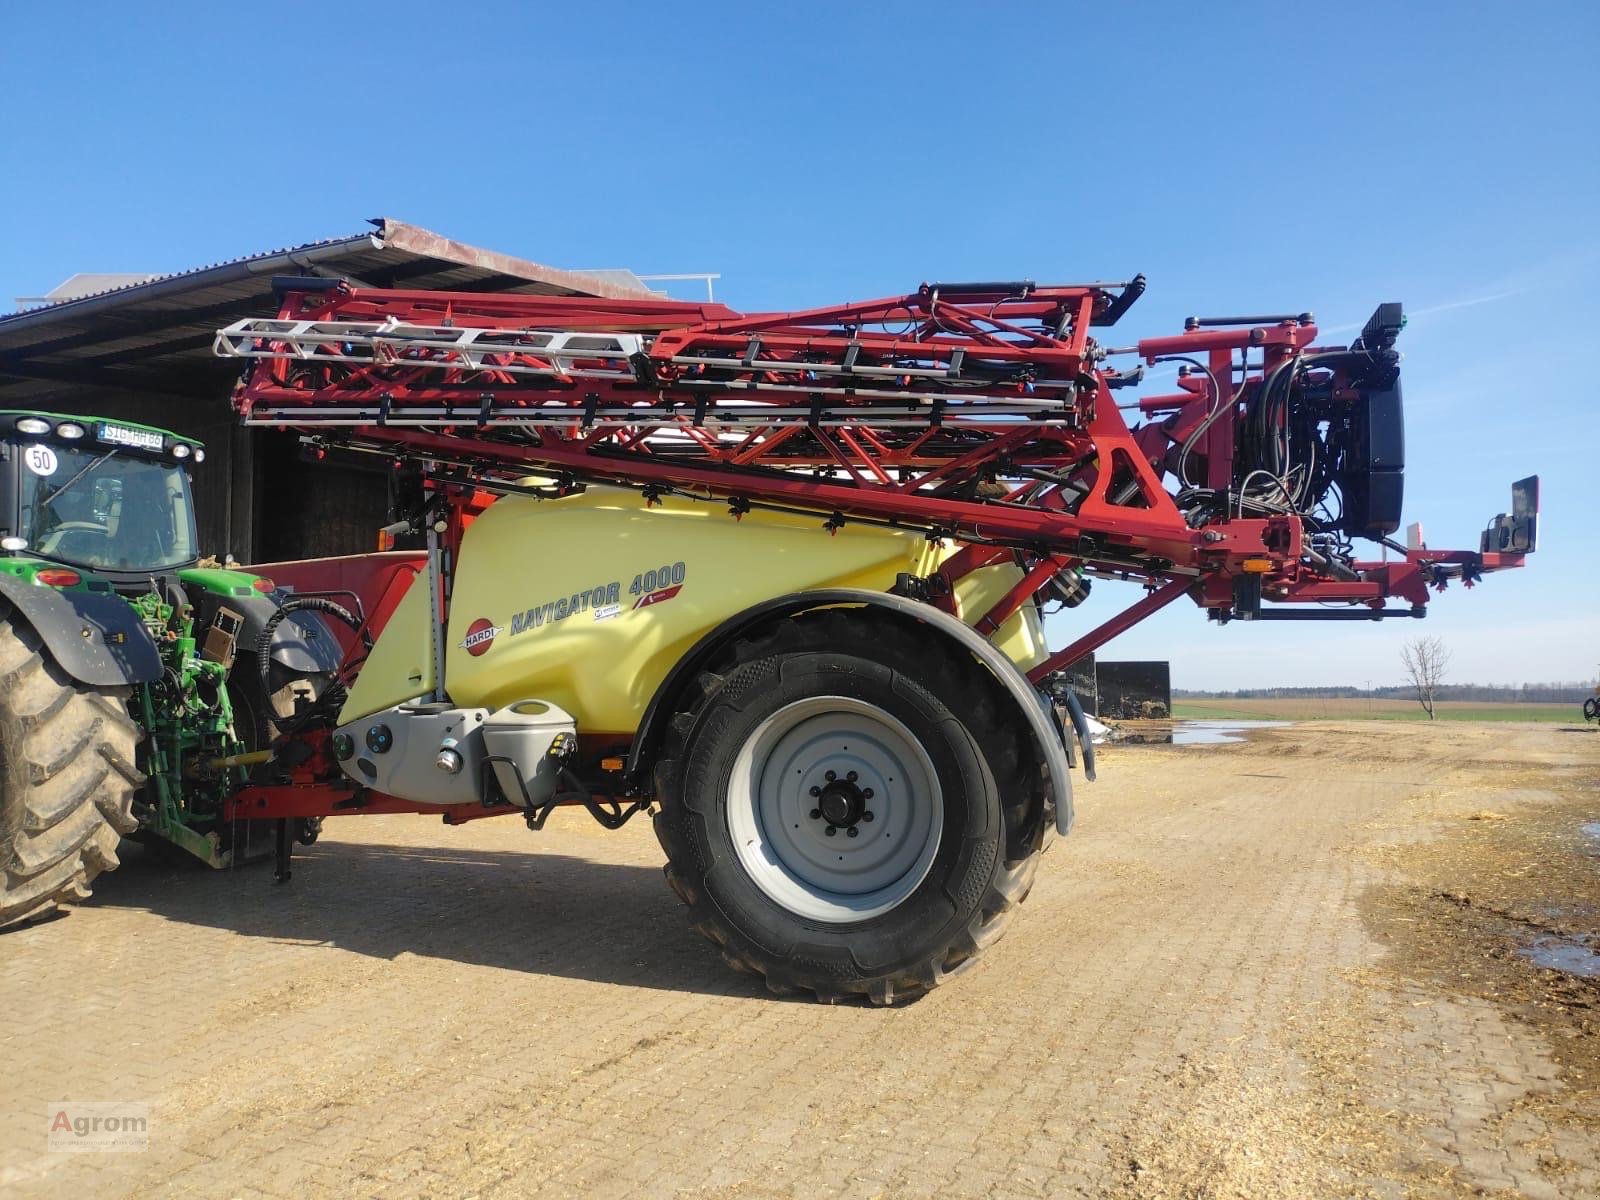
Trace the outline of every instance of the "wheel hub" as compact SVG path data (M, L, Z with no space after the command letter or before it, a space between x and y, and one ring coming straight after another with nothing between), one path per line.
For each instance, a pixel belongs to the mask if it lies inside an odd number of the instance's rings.
M862 789L850 780L836 779L822 788L818 801L818 808L822 817L834 828L852 828L860 822L867 810L866 799Z
M826 921L860 920L892 908L907 897L927 873L940 841L944 807L939 781L927 754L910 730L883 709L855 698L823 696L793 703L773 714L752 734L735 765L728 798L729 830L746 873L769 897L801 916Z

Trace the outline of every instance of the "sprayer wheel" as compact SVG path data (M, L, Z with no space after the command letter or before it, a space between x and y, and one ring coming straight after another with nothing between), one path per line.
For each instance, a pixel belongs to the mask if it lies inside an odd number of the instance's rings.
M999 937L1013 908L1027 895L1037 866L1044 808L1038 765L993 678L971 658L928 643L903 623L868 612L832 610L789 619L736 644L702 676L672 724L654 776L661 805L655 828L668 856L667 879L690 908L693 924L737 969L762 975L775 992L809 991L825 1002L861 995L880 1005L919 996L971 962Z

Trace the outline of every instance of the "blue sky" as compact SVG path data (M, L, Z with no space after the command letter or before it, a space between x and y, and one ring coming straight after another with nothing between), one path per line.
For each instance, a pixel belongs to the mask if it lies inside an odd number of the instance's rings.
M1431 544L1470 546L1522 474L1544 476L1544 544L1532 567L1439 598L1426 625L1210 627L1192 607L1174 608L1111 645L1107 657L1170 657L1178 687L1397 681L1400 641L1422 630L1444 636L1454 652L1453 679L1503 682L1590 677L1600 659L1594 336L1600 268L1600 7L1589 5L839 5L412 5L276 5L247 14L199 5L27 5L8 9L1 48L0 299L41 293L75 270L163 271L360 229L363 218L384 214L557 266L722 272L719 298L744 309L787 308L908 291L924 279L1031 277L1045 282L1148 274L1151 290L1122 326L1130 337L1177 330L1189 312L1315 310L1325 327L1359 324L1379 301L1403 299L1413 316L1404 337L1409 443L1407 519L1423 521ZM1058 644L1138 595L1134 588L1102 586L1087 606L1052 625Z

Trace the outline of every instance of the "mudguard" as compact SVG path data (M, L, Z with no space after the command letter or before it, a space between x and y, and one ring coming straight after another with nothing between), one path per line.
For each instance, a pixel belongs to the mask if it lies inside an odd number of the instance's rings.
M26 622L39 636L59 665L75 680L90 687L111 687L148 683L160 677L162 668L157 649L131 605L114 594L80 591L64 591L34 583L6 574L0 574L0 599L8 615Z
M793 593L752 606L712 629L675 664L652 697L631 747L627 764L627 776L637 784L648 768L666 724L675 712L682 690L724 644L757 625L820 608L839 606L867 606L882 609L926 626L972 653L994 676L1015 702L1017 713L1029 729L1042 762L1046 764L1058 831L1065 836L1074 821L1072 787L1064 746L1051 721L1045 699L1015 664L980 634L955 617L922 602L887 593L841 588Z
M339 668L343 654L338 638L316 612L301 611L289 614L275 630L271 655L273 663L285 669L290 676L330 674ZM254 657L266 624L282 603L293 597L280 591L267 595L257 593L247 596L221 595L186 584L190 597L203 621L208 625L219 605L240 613L244 622L238 641L239 652Z
M301 610L290 613L279 625L274 633L271 654L274 664L285 669L291 676L330 675L337 671L343 659L343 653L340 643L327 618L314 611ZM247 631L258 645L264 620L259 624L247 617ZM291 599L290 595L278 593L272 601L272 612L281 603Z

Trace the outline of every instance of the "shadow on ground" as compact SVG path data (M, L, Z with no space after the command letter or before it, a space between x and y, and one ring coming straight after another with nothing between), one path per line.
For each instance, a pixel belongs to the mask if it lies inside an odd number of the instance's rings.
M668 888L659 868L611 863L552 853L363 844L323 840L311 848L297 848L291 881L276 885L270 861L221 872L172 862L126 842L122 868L95 881L92 908L144 910L178 923L224 929L248 937L327 946L385 959L411 954L489 967L607 983L723 995L771 998L759 982L732 972L709 943L689 929L686 910Z

